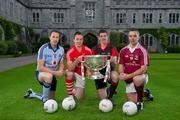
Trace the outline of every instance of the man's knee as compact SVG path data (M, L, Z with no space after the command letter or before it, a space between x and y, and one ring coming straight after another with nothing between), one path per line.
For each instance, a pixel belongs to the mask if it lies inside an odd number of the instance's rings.
M66 74L66 78L71 80L72 79L74 78L74 73L70 71L67 71Z
M118 78L118 73L116 71L112 71L111 74L111 78L113 82L117 83L119 79Z
M42 81L47 82L45 83L51 84L53 76L51 73L41 72L39 75L39 79Z
M142 75L138 75L138 76L133 77L133 81L135 85L142 85L140 84L144 83L144 79Z

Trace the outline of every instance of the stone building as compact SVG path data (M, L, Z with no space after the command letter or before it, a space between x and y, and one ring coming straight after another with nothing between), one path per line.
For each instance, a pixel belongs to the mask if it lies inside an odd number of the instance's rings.
M124 33L129 28L153 29L157 29L163 26L167 28L180 28L180 0L0 0L0 16L24 26L32 27L35 32L41 36L46 36L51 29L57 29L62 32L64 36L68 40L65 42L72 44L73 35L77 30L83 33L85 37L92 37L96 39L97 34L100 29L106 29L108 32L113 31L118 31ZM141 42L147 45L151 49L156 49L158 43L156 38L152 35L148 33L141 35ZM180 36L173 33L169 35L169 45L180 44Z

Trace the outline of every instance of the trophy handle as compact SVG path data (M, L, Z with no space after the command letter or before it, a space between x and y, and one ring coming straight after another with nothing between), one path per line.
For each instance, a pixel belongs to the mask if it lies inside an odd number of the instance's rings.
M111 67L110 64L110 59L107 60L107 66L106 64L107 68L106 66L106 71L104 79L104 82L107 82L107 80L110 76Z
M82 80L85 80L84 69L84 60L82 60L81 63L81 70Z

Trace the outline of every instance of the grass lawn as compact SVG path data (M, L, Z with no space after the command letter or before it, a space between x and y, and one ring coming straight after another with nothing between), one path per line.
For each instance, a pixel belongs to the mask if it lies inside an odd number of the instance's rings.
M98 110L98 106L99 102L97 98L94 82L90 80L87 80L86 89L86 96L84 100L77 103L76 109L72 111L66 111L62 109L61 104L63 98L67 96L65 85L65 81L64 77L58 79L58 86L56 96L56 100L59 104L59 109L56 113L50 114L45 113L43 109L43 105L40 101L35 99L27 100L23 98L25 91L29 88L33 88L34 92L35 91L41 92L41 87L38 83L35 78L34 71L36 68L36 64L32 64L17 68L7 71L0 73L0 120L6 120L4 119L13 120L18 119L25 120L45 120L43 119L52 120L106 120L104 119L111 120L176 120L180 119L180 96L178 90L180 90L180 54L161 54L163 55L155 54L151 54L151 64L149 68L149 75L150 79L147 87L151 89L155 98L154 102L149 102L145 101L144 110L136 115L131 117L125 116L122 112L122 106L126 99L124 94L125 92L124 83L120 82L118 89L118 94L113 97L117 105L112 112L108 113L103 113Z

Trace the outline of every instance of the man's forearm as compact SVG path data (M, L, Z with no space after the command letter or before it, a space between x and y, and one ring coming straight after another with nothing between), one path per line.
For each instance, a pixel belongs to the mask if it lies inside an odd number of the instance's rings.
M142 66L141 68L130 74L130 77L132 77L146 73L147 69L147 66Z
M53 71L50 69L43 66L39 68L39 71L42 72L46 72L50 73L54 75L54 71Z

